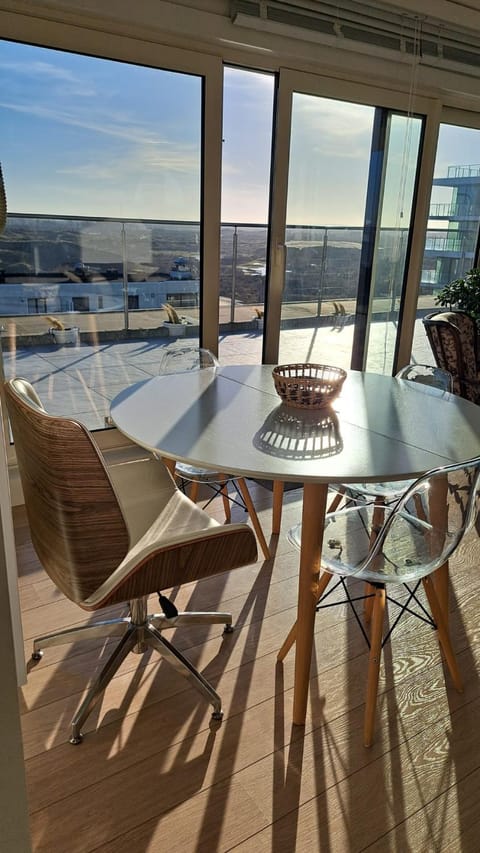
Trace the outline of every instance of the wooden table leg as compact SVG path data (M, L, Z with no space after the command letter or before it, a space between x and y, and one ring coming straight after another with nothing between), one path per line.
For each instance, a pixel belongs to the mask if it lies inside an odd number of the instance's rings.
M298 595L297 628L295 651L294 699L293 708L293 724L304 725L306 714L315 618L316 610L318 576L320 569L320 560L323 538L328 486L324 484L304 484L303 496L302 531Z
M272 520L272 534L277 535L280 533L283 504L284 482L276 479L273 483L273 497Z

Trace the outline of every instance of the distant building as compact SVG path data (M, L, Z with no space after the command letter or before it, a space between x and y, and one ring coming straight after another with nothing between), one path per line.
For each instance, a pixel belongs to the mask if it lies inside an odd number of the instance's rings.
M170 270L170 279L175 280L188 280L192 278L191 262L187 259L183 257L179 257L174 260L172 266Z
M101 280L92 282L61 280L53 282L11 283L0 283L0 316L17 316L33 314L53 314L69 312L108 312L124 310L124 293L122 281ZM128 282L128 310L149 310L160 309L166 301L177 307L193 307L199 305L199 280L174 281L167 279L160 281Z
M430 227L426 241L421 286L422 292L433 292L440 289L446 284L459 277L474 264L480 217L480 165L467 165L463 166L449 166L446 177L433 179L433 186L449 187L453 190L450 202L430 205L429 221L448 222L447 229L434 231Z
M84 217L78 220L62 217L10 214L7 227L0 239L0 316L78 312L101 312L124 311L127 296L129 310L156 310L168 302L177 307L194 307L199 305L199 277L191 247L196 239L196 230L187 226L176 233L177 248L170 248L171 234L160 226L129 223L127 238L123 246L121 237L123 224L121 220L98 221ZM181 253L178 242L190 253L190 259Z

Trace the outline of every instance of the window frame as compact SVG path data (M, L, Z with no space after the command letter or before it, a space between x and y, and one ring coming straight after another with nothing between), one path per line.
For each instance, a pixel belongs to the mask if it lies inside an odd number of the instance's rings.
M285 260L285 240L292 103L294 92L356 103L425 116L424 141L419 164L417 202L412 214L412 237L410 249L410 260L405 281L405 295L402 322L397 341L396 362L400 365L408 361L405 355L412 343L416 311L418 284L420 278L428 216L428 206L425 202L425 193L429 196L433 173L441 103L437 98L416 95L413 103L410 94L400 85L398 89L304 72L285 67L280 69L277 97L277 111L274 123L274 174L272 186L272 205L270 229L270 248L267 267L268 285L268 309L265 328L264 361L272 363L278 362L281 310Z
M200 343L217 354L218 344L220 266L222 110L218 108L223 96L223 62L222 57L165 46L159 52L159 44L138 39L109 33L106 41L104 32L17 16L0 13L2 28L2 40L11 41L99 58L202 77L201 176L200 220L201 258ZM95 430L95 436L103 448L119 445L117 438L112 435L116 430ZM12 445L7 448L8 461L13 463L15 455ZM0 370L3 377L3 363L0 350ZM8 426L4 412L4 425L8 436ZM122 438L121 443L126 444L128 439Z

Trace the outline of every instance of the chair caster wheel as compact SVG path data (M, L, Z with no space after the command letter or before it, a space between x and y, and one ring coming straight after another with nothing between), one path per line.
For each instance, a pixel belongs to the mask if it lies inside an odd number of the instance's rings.
M33 653L32 651L31 659L35 661L38 661L42 659L43 655L43 651L34 651Z
M214 711L212 714L212 719L217 721L221 721L223 718L224 714L222 710L218 711Z
M230 624L226 624L224 627L223 634L230 634L234 632L234 626Z
M80 733L77 735L72 735L69 740L69 743L73 745L78 745L82 743L83 739L83 735L84 734Z

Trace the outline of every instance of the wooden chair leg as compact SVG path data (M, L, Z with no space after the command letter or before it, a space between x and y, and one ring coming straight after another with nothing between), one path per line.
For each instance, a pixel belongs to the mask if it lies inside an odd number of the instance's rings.
M229 523L231 522L231 504L228 495L228 490L227 483L225 482L221 484L221 491L223 503L226 522Z
M283 504L284 485L283 481L277 480L273 482L273 496L272 519L272 534L278 535L280 533Z
M264 556L267 561L270 557L270 552L256 511L244 478L239 478L236 481L246 506L253 526L261 547Z
M332 500L327 509L327 514L335 512L342 500L345 496L345 489L339 488L335 494Z
M196 503L198 499L199 485L200 484L196 481L191 481L190 487L189 490L189 497L192 501Z
M364 725L364 747L371 747L373 740L380 664L382 647L383 629L386 596L384 587L377 587L373 607L368 671L366 701Z
M377 497L375 500L374 509L372 517L372 528L370 533L369 550L373 547L378 534L378 530L383 524L385 517L385 504L383 498ZM367 625L371 621L375 598L372 594L375 590L367 581L365 584L365 595L369 597L364 600L364 618Z
M283 661L286 656L291 648L294 644L296 639L297 627L297 622L295 621L279 651L277 655L277 659L279 662Z
M369 597L365 598L363 605L364 615L364 619L367 624L370 624L372 616L375 598L375 589L372 585L365 581L364 588L364 595Z
M174 475L175 477L175 470L176 462L174 459L170 459L166 457L161 457L161 459L166 468L169 470L173 477Z
M277 655L277 660L282 662L295 642L297 629L297 622L295 622L289 632ZM321 574L317 586L317 604L323 595L332 577L332 574L324 570Z
M427 576L421 580L427 597L433 618L437 626L438 636L453 683L458 692L463 693L463 685L456 658L450 639L448 627L441 609L431 576Z

